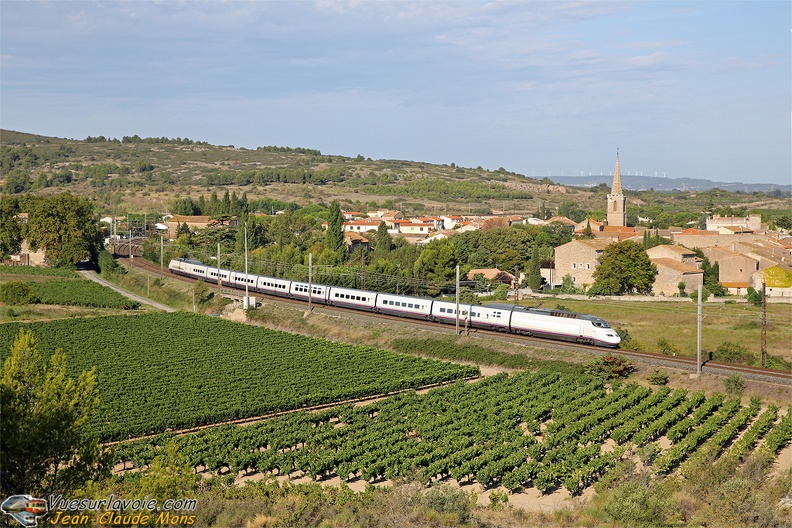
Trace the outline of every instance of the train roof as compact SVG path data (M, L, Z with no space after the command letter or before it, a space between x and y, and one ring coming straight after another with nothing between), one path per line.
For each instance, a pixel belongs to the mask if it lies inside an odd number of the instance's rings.
M541 315L588 320L601 320L601 318L593 315L583 314L565 310L546 308L526 307L515 305L496 303L484 305L488 307L497 308L519 312L526 312Z
M190 264L203 266L204 264L200 261L192 259L181 258L177 259L177 260Z

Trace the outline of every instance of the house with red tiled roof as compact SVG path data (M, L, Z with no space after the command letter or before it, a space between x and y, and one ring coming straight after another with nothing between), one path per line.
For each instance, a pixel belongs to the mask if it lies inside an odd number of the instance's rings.
M592 233L599 232L603 231L604 223L595 220L590 218L588 218L576 224L575 225L575 234L582 234L585 230L587 226L590 226Z
M496 280L501 283L513 286L514 282L515 276L507 272L494 268L484 268L482 269L471 269L466 276L467 280L475 280L478 275L489 282Z

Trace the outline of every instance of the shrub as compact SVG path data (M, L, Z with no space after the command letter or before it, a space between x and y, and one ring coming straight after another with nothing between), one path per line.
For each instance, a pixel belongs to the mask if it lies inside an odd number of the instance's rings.
M471 503L466 493L462 490L446 484L431 487L421 498L421 504L425 507L441 513L451 513L457 515L460 523L465 523L470 518L471 510Z
M706 302L710 294L710 291L705 287L703 288L702 289L702 302ZM688 296L695 302L698 302L698 292L697 290L693 292Z
M660 338L657 342L657 346L661 354L675 356L681 353L680 349L670 342L664 338Z
M1 302L11 305L23 305L37 302L37 299L28 283L21 282L10 282L0 285L0 302Z
M726 393L731 395L740 396L744 390L745 384L743 380L739 375L735 374L724 379L724 382Z
M607 380L623 378L627 377L636 370L634 363L621 356L615 356L609 354L585 365L586 370L593 375L603 378Z
M666 372L659 369L655 369L654 371L648 378L649 383L653 385L666 385L669 380L668 374Z
M99 269L100 273L110 273L119 271L124 269L119 266L117 262L108 251L101 251L98 256L97 262Z
M751 303L756 306L761 306L763 300L761 291L758 291L751 287L748 287L747 292L747 301Z
M754 354L749 351L745 346L729 341L725 341L719 345L715 351L711 354L710 358L713 360L750 365L754 365L756 361Z

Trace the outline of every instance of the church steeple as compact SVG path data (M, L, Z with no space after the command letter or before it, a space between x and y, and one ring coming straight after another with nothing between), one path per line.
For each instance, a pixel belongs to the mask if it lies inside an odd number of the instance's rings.
M623 193L622 187L618 149L617 150L616 162L613 183L611 192L607 197L607 225L612 226L626 226L626 198Z
M619 195L623 194L622 187L619 158L618 150L617 148L617 153L616 160L614 176L612 187L611 194L619 194Z

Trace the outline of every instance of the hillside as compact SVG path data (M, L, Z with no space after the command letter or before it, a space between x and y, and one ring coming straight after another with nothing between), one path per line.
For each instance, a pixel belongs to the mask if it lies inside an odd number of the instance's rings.
M788 194L792 189L792 185L783 185L753 182L754 183L739 183L721 182L698 178L668 178L653 176L621 175L623 187L628 190L647 190L652 189L665 192L684 191L707 191L715 188L728 191L749 193L756 192L767 192L780 191ZM590 176L556 176L549 178L557 184L578 187L595 187L601 184L611 185L612 176L604 175L592 175Z
M305 205L338 200L344 208L364 211L368 208L398 208L409 214L436 213L489 213L534 214L543 209L554 215L572 207L580 213L604 213L606 186L584 189L553 184L549 179L537 180L502 169L495 171L401 160L374 160L360 156L353 158L326 154L314 149L281 147L237 148L232 145L218 146L183 138L144 138L126 136L120 140L101 137L81 140L47 137L2 129L0 136L0 182L5 193L14 194L25 192L48 193L66 191L94 198L100 211L165 212L174 200L230 190L247 194L249 200L265 198ZM731 193L724 191L713 191L692 201L688 193L629 193L629 205L645 207L658 206L671 211L700 211L709 201L721 206L774 209L788 209L788 202L775 195Z

